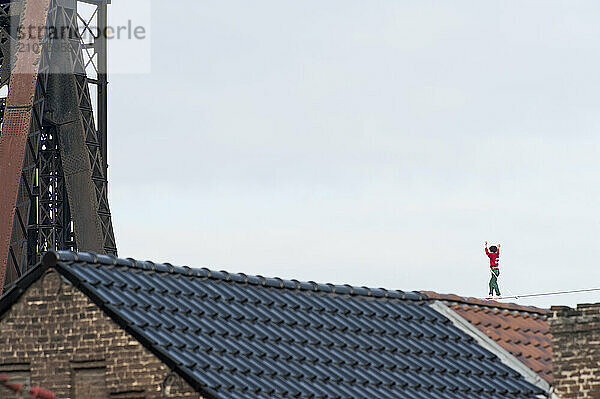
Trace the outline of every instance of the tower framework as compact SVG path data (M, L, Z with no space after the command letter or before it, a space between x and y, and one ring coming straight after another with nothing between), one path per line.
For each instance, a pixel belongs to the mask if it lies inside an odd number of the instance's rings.
M0 0L0 94L7 89L8 95L0 100L0 291L39 261L41 253L53 249L87 250L102 253L117 254L107 193L107 42L106 36L108 0Z

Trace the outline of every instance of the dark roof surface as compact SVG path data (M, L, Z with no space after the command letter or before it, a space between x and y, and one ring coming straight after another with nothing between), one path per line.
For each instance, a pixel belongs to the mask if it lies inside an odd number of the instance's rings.
M548 310L535 307L492 301L485 301L475 298L469 298L452 295L438 294L434 292L425 291L424 293L431 299L443 300L450 308L472 324L548 382L552 384L552 337L547 319Z
M53 267L87 295L113 319L206 397L227 399L244 398L431 398L533 398L540 390L527 382L428 305L426 296L418 293L293 281L136 261L83 253L47 253L43 263L22 278L0 301L0 315L17 296L46 268Z

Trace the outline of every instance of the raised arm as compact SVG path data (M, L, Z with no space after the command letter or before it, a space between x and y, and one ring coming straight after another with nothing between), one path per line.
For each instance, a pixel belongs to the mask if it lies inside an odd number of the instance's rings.
M485 241L485 252L488 256L489 254L489 252L487 246L487 241Z

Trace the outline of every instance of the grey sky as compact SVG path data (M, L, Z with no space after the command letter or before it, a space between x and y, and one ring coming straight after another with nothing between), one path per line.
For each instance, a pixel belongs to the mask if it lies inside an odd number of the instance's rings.
M506 295L600 286L600 271L596 251L600 229L598 152L600 144L599 11L598 1L496 1L314 0L200 1L180 0L175 8L172 2L152 1L151 74L111 74L110 125L110 197L120 255L271 276L412 290L421 289L485 297L489 272L482 242L502 242L500 287ZM599 292L520 301L541 306L600 301ZM112 17L137 19L116 0L111 7ZM130 64L148 70L143 57L131 57ZM113 62L129 55L117 50L110 53Z

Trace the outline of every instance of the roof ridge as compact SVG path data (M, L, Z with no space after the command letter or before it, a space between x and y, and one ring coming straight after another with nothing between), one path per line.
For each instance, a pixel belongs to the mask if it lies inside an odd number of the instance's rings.
M468 305L473 305L488 308L494 308L511 311L516 311L544 315L548 314L549 310L532 306L521 305L514 303L505 303L492 300L483 300L473 297L466 297L453 294L442 294L432 291L421 291L421 293L427 296L431 300L440 300L453 303L458 303Z
M266 277L259 275L247 275L243 273L234 273L212 270L205 267L201 268L193 268L186 266L174 266L169 263L155 263L151 261L141 261L131 258L119 258L113 255L103 255L92 252L50 251L43 255L42 263L46 266L54 266L59 262L84 262L110 266L126 267L143 270L174 274L179 274L187 276L234 282L242 284L257 285L274 288L331 293L340 295L363 296L377 298L386 298L417 301L422 301L430 299L424 292L414 291L391 290L383 288L372 288L363 286L343 285L310 281L288 280L277 277Z

